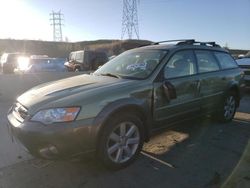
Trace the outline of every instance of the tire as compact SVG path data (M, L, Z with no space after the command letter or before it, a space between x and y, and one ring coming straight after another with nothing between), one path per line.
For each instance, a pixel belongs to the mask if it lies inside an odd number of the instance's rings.
M233 92L229 92L231 93L227 94L225 98L221 109L218 113L218 117L219 121L224 122L228 122L232 121L232 120L234 117L237 107L237 102L235 94Z
M134 115L124 114L118 114L110 119L105 125L102 131L97 150L98 154L98 158L104 165L110 169L116 170L127 166L133 162L137 157L143 145L144 137L144 128L142 122L138 117Z
M74 71L75 72L80 72L81 70L81 68L80 67L76 67Z
M3 67L2 72L3 70L3 74L10 74L14 72L14 71L15 70L10 67Z

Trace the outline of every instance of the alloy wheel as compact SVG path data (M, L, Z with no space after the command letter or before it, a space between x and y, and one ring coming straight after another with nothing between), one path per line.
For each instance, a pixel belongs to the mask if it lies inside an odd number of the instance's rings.
M232 119L234 115L236 106L236 102L234 96L230 95L231 96L227 97L224 108L224 115L225 119Z
M107 143L107 152L110 159L114 162L120 164L125 162L132 158L136 152L139 146L140 140L140 133L138 127L132 122L123 122L115 126L115 127L109 136Z

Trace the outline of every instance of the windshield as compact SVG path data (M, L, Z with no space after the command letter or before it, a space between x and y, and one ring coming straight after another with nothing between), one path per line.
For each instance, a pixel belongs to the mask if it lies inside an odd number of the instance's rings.
M167 51L161 50L146 50L144 49L143 51L133 50L125 52L111 60L96 71L93 73L96 75L115 75L119 77L134 79L143 79L148 77L153 71L160 62L162 58L166 55Z

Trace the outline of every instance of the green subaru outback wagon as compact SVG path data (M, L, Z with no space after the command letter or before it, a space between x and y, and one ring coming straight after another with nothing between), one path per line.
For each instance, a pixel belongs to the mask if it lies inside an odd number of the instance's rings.
M70 158L85 154L94 152L100 161L106 166L117 169L129 165L138 155L144 142L149 140L151 134L154 130L169 126L181 121L203 115L210 114L225 122L232 120L241 98L241 92L244 86L242 73L234 60L228 52L213 42L198 42L194 40L178 40L168 44L157 43L127 51L116 57L90 75L82 75L44 84L31 89L18 97L8 113L8 121L11 132L25 147L32 155L47 159Z

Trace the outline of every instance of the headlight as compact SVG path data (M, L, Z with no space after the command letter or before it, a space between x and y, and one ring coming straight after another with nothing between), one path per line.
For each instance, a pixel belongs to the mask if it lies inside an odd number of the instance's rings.
M74 121L78 114L80 110L80 107L70 107L66 108L58 108L42 110L36 113L31 119L32 121L36 121L41 122L45 124L49 124L57 122L67 122Z

